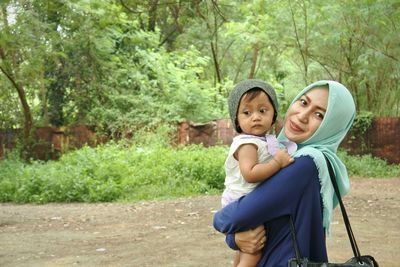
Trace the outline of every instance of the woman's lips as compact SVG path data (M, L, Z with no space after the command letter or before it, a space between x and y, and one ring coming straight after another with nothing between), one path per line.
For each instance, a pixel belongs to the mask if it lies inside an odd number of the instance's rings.
M304 130L296 124L294 122L290 121L290 129L293 131L297 132L301 132Z

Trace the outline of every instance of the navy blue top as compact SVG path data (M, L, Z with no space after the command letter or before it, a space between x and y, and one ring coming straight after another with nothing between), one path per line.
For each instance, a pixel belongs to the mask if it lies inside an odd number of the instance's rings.
M288 260L295 257L289 223L289 215L291 215L294 221L301 256L313 261L327 261L327 256L324 229L322 223L322 210L318 172L315 164L310 156L302 156L295 159L294 163L282 169L276 174L259 185L251 193L228 205L214 215L214 228L223 233L227 233L227 244L234 248L234 233L252 229L264 223L267 233L267 242L263 250L263 256L257 266L288 267Z

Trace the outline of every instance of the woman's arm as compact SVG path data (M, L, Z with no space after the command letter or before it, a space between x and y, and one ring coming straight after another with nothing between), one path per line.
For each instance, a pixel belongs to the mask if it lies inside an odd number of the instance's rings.
M305 187L309 184L311 180L317 176L317 169L312 159L308 156L303 156L296 159L294 163L283 169L269 179L259 185L254 191L234 202L228 205L214 215L214 228L223 233L234 233L255 228L260 225L270 220L286 215L291 214L295 206Z

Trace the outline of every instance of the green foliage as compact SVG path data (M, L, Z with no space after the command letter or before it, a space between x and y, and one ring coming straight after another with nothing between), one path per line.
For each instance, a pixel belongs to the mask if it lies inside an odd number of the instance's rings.
M400 164L394 165L390 165L384 160L374 157L370 155L357 156L352 156L348 154L344 151L339 151L339 156L345 164L348 170L349 175L353 176L368 177L400 177Z
M0 95L0 102L3 103L0 107L0 129L8 129L20 127L22 124L21 120L20 111L17 94L12 91L12 89L8 85L6 80L0 74L0 84L4 85L4 87L0 89L1 94Z
M103 100L103 104L92 109L87 118L88 123L97 125L98 127L111 132L133 131L143 127L154 127L161 123L174 123L184 121L207 121L222 116L221 103L226 101L218 96L217 90L207 82L198 78L203 72L203 68L207 62L207 58L201 57L196 49L190 48L184 53L168 53L162 48L157 48L158 33L143 33L137 32L136 37L144 40L151 38L151 42L143 42L150 48L136 48L135 53L126 55L126 59L132 58L133 65L121 66L114 71L115 75L108 80L109 88L116 87L120 89L116 91L109 90L110 94L106 95Z
M282 116L294 95L307 83L321 79L331 79L340 81L347 86L354 96L358 110L368 110L376 116L400 116L400 110L400 52L398 26L400 19L400 7L398 1L332 1L293 1L281 0L229 1L170 1L166 0L152 1L27 0L0 1L0 128L19 128L30 125L29 117L33 116L33 126L90 124L108 134L130 134L141 129L153 129L164 123L171 124L182 121L202 122L227 116L226 98L233 85L251 74L272 84L278 91ZM355 127L365 131L369 117L363 117ZM27 106L21 99L25 94ZM21 105L26 113L21 112Z
M223 187L224 177L223 163L227 152L226 147L205 148L201 146L173 147L157 145L143 147L122 142L120 143L112 143L94 148L86 147L63 156L59 161L24 163L17 160L5 160L0 163L0 202L43 203L52 202L100 202L122 200L131 201L160 198L187 196L199 194L216 193Z
M371 125L373 121L374 116L372 112L366 111L362 111L357 113L352 126L350 133L351 133L351 137L349 141L350 142L351 142L356 139L360 139L361 151L365 151L368 149L365 139L366 141L366 134Z
M369 111L362 111L358 113L357 113L352 126L352 130L354 131L358 134L364 135L367 132L371 125L374 117L373 113Z
M121 195L121 199L134 200L184 196L196 194L213 193L222 188L224 179L223 163L226 152L226 148L220 147L214 147L211 149L207 149L201 146L189 146L175 149L167 148L158 148L149 150L143 149L137 149L130 159L135 163L133 170L134 174L122 181L122 186L125 190Z
M59 202L91 202L134 201L161 198L170 198L203 194L215 194L222 191L225 177L223 166L228 149L226 146L217 146L208 148L198 145L172 147L165 145L163 140L157 143L156 134L147 139L152 145L139 145L135 142L143 140L136 136L132 143L125 142L111 143L93 148L88 147L66 154L58 161L41 162L37 161L28 164L20 161L16 158L0 161L0 202L38 203ZM400 165L388 165L385 161L369 156L351 156L340 150L339 155L346 165L351 176L374 177L400 177Z
M295 18L300 28L302 50L308 61L308 76L313 80L324 78L338 80L347 86L352 93L356 101L356 105L359 110L369 110L377 116L398 116L400 108L399 86L397 82L399 73L400 50L398 44L399 36L395 33L400 16L398 3L391 1L330 1L330 3L318 1L305 6L305 10L297 9L297 14ZM303 34L307 28L307 35ZM340 31L334 30L340 27Z
M226 92L220 91L220 84L216 83L216 63L220 72L223 83L234 83L247 77L252 64L256 64L255 77L267 80L278 88L281 94L289 97L303 87L304 83L324 78L340 80L349 87L355 97L359 110L369 110L378 116L398 116L400 110L398 81L399 75L399 37L396 30L400 15L398 2L392 1L323 1L306 2L269 1L235 2L222 0L217 3L206 1L188 2L160 1L88 1L84 0L70 1L2 1L0 16L0 47L4 53L0 65L7 72L16 74L15 79L25 90L36 124L49 124L98 123L105 129L112 131L126 127L136 127L153 122L190 120L199 122L226 115L219 100L226 98ZM3 72L0 79L3 103L0 112L3 124L17 126L22 124L23 118L18 108L18 96Z

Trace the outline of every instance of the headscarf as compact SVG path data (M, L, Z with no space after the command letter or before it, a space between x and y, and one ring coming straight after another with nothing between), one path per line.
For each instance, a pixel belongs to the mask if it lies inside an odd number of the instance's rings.
M331 164L334 171L341 196L346 195L350 189L349 179L346 167L336 154L338 147L352 125L355 115L355 106L353 98L351 94L346 87L336 81L322 80L309 85L302 90L294 99L289 108L302 96L313 88L321 86L328 86L329 93L327 109L324 118L316 132L308 139L298 144L298 150L293 157L298 157L306 155L312 157L317 167L321 186L320 194L321 193L323 208L323 225L327 232L330 233L330 226L333 209L338 205L338 199L334 193L334 189L331 182L326 162L324 156L325 155ZM287 140L283 128L278 137L279 140Z

